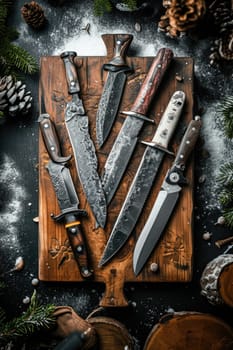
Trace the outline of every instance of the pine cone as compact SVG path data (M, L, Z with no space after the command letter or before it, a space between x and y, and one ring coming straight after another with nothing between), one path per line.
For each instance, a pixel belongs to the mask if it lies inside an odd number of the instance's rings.
M219 1L215 1L210 5L208 9L211 16L210 21L211 19L216 30L217 37L214 41L213 45L211 49L212 52L209 57L211 65L216 65L219 61L224 60L230 61L233 60L233 14L231 0L223 0Z
M0 79L0 111L4 112L5 114L10 116L15 117L19 115L25 115L29 112L31 108L32 102L31 92L26 90L26 85L19 81L14 81L13 77L10 74L9 76L5 76Z
M165 15L160 18L158 25L159 29L168 33L172 37L176 37L183 33L184 33L191 29L196 27L201 18L204 16L206 9L204 0L172 0L168 1L164 1L164 6L165 4L166 10Z
M21 8L21 12L22 16L27 24L35 29L40 29L45 25L46 21L46 20L43 9L42 8L37 2L33 1L29 2L31 3L25 3L23 7Z

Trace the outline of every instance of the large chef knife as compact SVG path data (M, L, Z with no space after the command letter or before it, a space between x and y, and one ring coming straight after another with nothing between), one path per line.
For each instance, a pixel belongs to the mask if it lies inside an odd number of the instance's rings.
M79 218L88 214L84 210L79 210L79 200L75 190L69 169L64 166L70 158L70 156L64 157L62 155L59 139L56 130L55 126L48 113L42 113L39 118L39 123L41 132L46 148L51 159L46 167L48 169L59 205L61 210L61 214L57 216L53 216L53 219L57 221L64 221L70 244L79 267L81 275L86 278L92 276L92 272L89 266L90 264L88 260L85 240L81 228ZM42 96L42 104L41 109L45 111L44 101Z
M130 235L142 210L162 161L164 157L165 153L171 153L168 149L168 145L181 114L185 99L185 94L181 91L176 91L172 96L161 119L155 134L151 142L144 142L147 146L139 166L118 217L113 228L100 262L99 266L106 264L119 250L124 244Z
M108 71L107 77L100 100L96 116L96 132L97 142L100 148L105 141L110 131L118 111L127 76L126 72L127 73L131 71L131 69L127 64L125 60L125 56L129 46L133 38L133 36L129 34L113 34L114 44L114 57L107 63L102 66L104 70ZM109 34L105 34L101 36L105 44L107 48Z
M139 274L152 252L159 240L167 224L177 202L183 185L187 183L187 181L183 174L185 168L185 164L189 156L195 145L201 126L201 121L199 117L197 117L191 121L185 133L172 166L168 171L166 175L160 190L146 223L138 239L134 250L133 259L133 268L135 275Z
M151 102L173 57L173 53L170 49L162 48L158 52L152 63L148 73L141 87L138 95L130 111L124 113L128 115L115 141L106 161L102 178L102 182L106 197L107 204L110 202L119 184L130 159L137 142L139 133L145 120L150 121L152 120L146 117L146 115Z
M69 94L72 94L72 100L67 103L65 115L65 122L69 137L72 146L76 164L77 171L86 196L97 222L102 227L104 227L106 220L106 203L105 196L99 176L97 171L98 163L93 142L90 136L88 128L88 118L85 113L84 107L82 101L79 97L80 88L75 66L73 60L76 55L76 52L65 52L61 54L65 67L67 81Z

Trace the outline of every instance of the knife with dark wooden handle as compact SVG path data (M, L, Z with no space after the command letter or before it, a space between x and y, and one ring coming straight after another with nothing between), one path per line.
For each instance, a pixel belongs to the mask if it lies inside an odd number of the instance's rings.
M38 120L39 122L40 128L47 151L49 153L50 157L54 162L59 163L65 164L70 160L72 156L71 155L67 156L62 156L61 151L61 149L57 133L54 124L50 118L50 116L48 113L44 113L39 116Z

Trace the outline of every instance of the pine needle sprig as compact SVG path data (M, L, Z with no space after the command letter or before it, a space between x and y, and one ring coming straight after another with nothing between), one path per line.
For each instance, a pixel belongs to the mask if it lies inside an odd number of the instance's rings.
M15 341L19 337L27 337L31 335L36 332L46 329L48 329L56 323L55 318L53 315L55 309L54 305L49 304L45 306L39 304L36 295L36 291L34 291L31 300L30 304L26 312L19 316L5 323L3 327L0 332L0 342L4 342Z
M221 114L223 117L224 127L224 131L226 135L229 139L232 139L233 137L233 96L228 96L222 101L218 107L217 112Z
M33 57L24 49L14 44L10 44L7 49L6 54L7 61L12 68L15 67L20 71L21 71L27 74L32 74L37 72L38 70L38 65L34 57Z
M219 170L219 174L217 178L217 182L221 185L225 186L223 187L228 187L233 188L233 162L229 162L221 166Z
M36 62L35 58L24 49L12 43L12 41L16 40L19 36L18 32L14 27L9 27L7 21L8 19L10 6L13 4L13 1L7 0L0 0L0 34L1 38L0 45L0 72L1 76L10 74L16 77L19 73L32 74L38 71L38 65Z
M106 12L108 13L112 11L112 5L110 1L108 0L95 0L94 3L94 14L97 16L101 16Z
M226 209L223 211L223 215L225 219L226 224L231 230L233 227L233 207Z
M233 228L233 162L229 162L220 167L220 169L219 174L217 178L217 182L223 187L219 196L219 202L223 209L223 216L225 219L226 224L229 228Z

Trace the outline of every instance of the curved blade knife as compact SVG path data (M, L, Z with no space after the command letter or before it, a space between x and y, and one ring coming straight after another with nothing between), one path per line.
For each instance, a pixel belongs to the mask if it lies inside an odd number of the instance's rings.
M76 52L63 52L60 56L63 60L65 67L67 81L69 94L72 94L72 99L67 105L65 115L65 123L73 150L77 171L86 196L97 222L101 227L105 226L107 212L105 195L103 189L97 170L98 164L94 145L89 133L88 122L88 118L85 113L84 107L82 101L79 97L80 88L75 66L73 60L76 55Z
M128 112L122 112L128 115L115 141L106 161L102 178L102 182L106 198L107 204L110 202L118 186L126 168L136 145L138 139L138 135L142 127L145 120L152 122L152 120L146 117L147 112L150 104L161 82L163 77L173 58L173 53L171 49L161 48L152 63L148 73L141 87L138 95L130 111Z
M159 240L166 226L178 200L183 185L187 183L187 182L183 174L185 168L185 164L197 140L201 126L201 122L200 117L197 117L190 122L183 138L172 166L168 171L163 182L162 186L145 225L136 243L133 256L133 268L135 275L139 274Z
M103 65L104 70L108 71L107 77L100 100L96 116L96 133L97 141L99 148L103 145L108 136L118 111L124 88L126 80L127 74L132 70L127 64L125 60L125 56L131 42L133 38L133 36L129 34L113 34L114 44L114 56L109 63ZM108 41L109 35L105 33L102 38L108 50Z
M160 165L164 157L165 153L172 153L168 151L168 145L178 122L185 100L185 93L181 91L176 91L172 96L166 108L153 138L151 142L142 142L147 145L147 147L144 153L136 174L135 175L120 212L112 230L111 234L104 251L99 266L106 264L120 249L124 245L136 224L148 196L154 180L159 170Z

